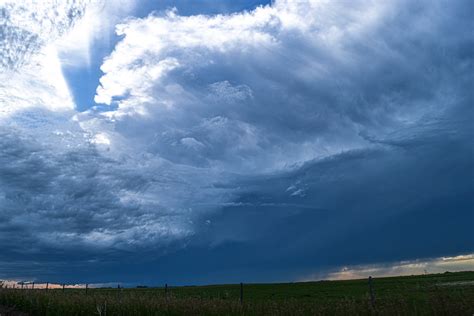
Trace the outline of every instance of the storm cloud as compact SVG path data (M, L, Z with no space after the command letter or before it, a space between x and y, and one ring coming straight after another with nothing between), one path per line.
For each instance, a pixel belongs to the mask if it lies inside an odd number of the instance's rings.
M144 18L128 18L115 27L120 40L101 66L102 74L95 99L97 106L81 112L75 109L59 68L54 76L43 81L43 73L51 74L51 63L31 63L53 54L54 42L35 41L32 50L11 61L17 35L3 36L2 67L13 79L0 83L3 114L0 118L0 277L77 281L172 282L182 283L293 280L331 272L342 266L392 262L473 253L474 243L470 232L474 218L472 95L473 69L472 2L399 1L371 3L356 1L349 3L280 0L253 10L230 14L181 16L177 10L155 12ZM1 9L4 16L14 15L14 4ZM1 34L13 33L11 24L0 26ZM22 94L30 86L42 92Z

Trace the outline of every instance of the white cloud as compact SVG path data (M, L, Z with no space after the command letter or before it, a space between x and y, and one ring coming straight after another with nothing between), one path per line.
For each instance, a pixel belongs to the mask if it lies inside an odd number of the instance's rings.
M34 54L29 61L30 64L22 66L21 69L12 70L4 69L0 75L0 121L7 119L11 116L20 111L27 111L36 108L43 108L52 111L70 111L74 109L74 104L67 85L61 71L61 66L56 52L54 48L50 46L42 49Z
M0 189L0 215L8 219L0 224L6 229L12 227L27 235L35 231L35 245L57 247L76 245L94 245L98 247L125 247L130 244L153 245L159 240L160 246L193 233L190 228L191 217L188 213L189 202L182 198L183 191L190 194L207 185L202 174L191 184L188 176L196 171L167 165L160 157L142 155L139 148L134 152L133 140L120 138L114 130L113 121L98 113L77 113L61 69L61 60L58 56L58 48L67 49L63 37L76 36L77 32L67 33L77 24L80 30L82 24L75 21L83 16L89 1L61 3L53 1L44 3L33 2L19 3L7 1L1 12L8 17L0 27L1 34L0 55L2 59L0 79ZM79 52L85 43L79 41ZM166 175L168 168L176 173ZM0 236L0 243L4 242L4 236Z
M77 21L74 26L67 35L62 37L55 42L55 46L59 52L60 59L63 66L74 67L90 67L92 51L96 47L108 47L112 48L115 40L113 39L115 26L119 21L127 16L134 8L136 4L136 0L115 0L111 1L99 0L88 0L87 5L82 18Z
M383 5L369 9L371 18L357 15L363 9L361 4L343 11L336 5L307 2L277 1L274 6L259 7L253 11L229 15L182 17L172 10L162 14L155 14L143 19L133 19L117 26L117 34L124 37L101 67L104 73L95 98L96 102L110 104L115 100L119 109L108 114L125 122L129 121L125 116L138 116L130 120L132 125L140 119L150 122L150 126L141 124L143 134L162 134L152 142L145 135L147 151L167 151L165 158L183 160L183 155L191 157L185 161L240 172L270 171L366 145L356 125L322 100L315 99L311 105L310 96L292 87L312 84L339 84L330 72L342 73L349 60L342 60L349 53L340 51L344 40L353 40L382 17ZM168 147L182 138L192 138L202 144L198 157L193 151ZM281 120L289 123L276 131L271 125L277 126ZM304 136L295 142L298 133ZM158 148L151 148L154 143Z
M64 2L50 1L39 2L35 1L7 1L1 2L0 7L3 17L0 27L0 66L2 70L0 76L0 119L4 119L20 111L30 111L35 108L43 108L54 112L59 111L69 111L74 109L73 101L62 73L61 64L55 43L64 35L84 16L89 0Z
M62 73L62 68L72 66L90 66L91 44L103 46L112 44L111 38L114 27L118 20L126 15L135 5L135 0L116 0L112 2L105 2L101 0L47 1L19 1L4 0L0 4L2 18L0 24L0 67L2 68L0 88L1 116L5 116L25 108L40 107L54 111L61 110L70 110L75 107L67 85Z
M20 67L24 62L29 62L29 57L34 54L47 44L54 41L71 29L77 21L84 15L87 5L90 1L86 0L68 1L38 1L28 0L19 2L10 0L5 0L0 3L2 10L2 21L0 27L2 41L0 42L1 64L2 67L12 69Z

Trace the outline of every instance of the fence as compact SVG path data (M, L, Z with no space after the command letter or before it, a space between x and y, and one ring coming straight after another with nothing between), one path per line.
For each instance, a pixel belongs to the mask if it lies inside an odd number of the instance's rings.
M67 290L76 290L81 291L83 290L85 295L89 295L91 289L108 290L117 290L118 295L120 295L123 289L133 289L124 287L119 284L117 284L116 288L110 287L90 287L89 284L82 284L68 285L64 283L53 283L19 282L8 285L0 283L0 288L26 291L31 290L39 291L44 290L42 291L54 290L64 292ZM368 282L369 301L372 308L375 308L375 291L373 283L373 278L369 275ZM162 289L166 298L171 294L171 287L166 283L163 288L157 287L139 286L133 287L139 289L147 289L151 290ZM244 304L244 283L239 283L239 300L240 304Z

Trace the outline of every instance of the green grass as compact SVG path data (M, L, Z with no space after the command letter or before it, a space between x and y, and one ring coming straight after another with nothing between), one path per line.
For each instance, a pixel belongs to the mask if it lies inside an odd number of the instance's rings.
M416 276L381 278L375 278L373 282L376 298L375 309L370 304L367 280L330 281L271 284L244 284L244 304L240 304L240 285L222 285L179 287L170 288L166 296L164 288L124 289L89 289L87 295L83 289L50 290L18 290L4 289L0 290L0 305L10 306L33 315L368 315L474 315L474 271Z

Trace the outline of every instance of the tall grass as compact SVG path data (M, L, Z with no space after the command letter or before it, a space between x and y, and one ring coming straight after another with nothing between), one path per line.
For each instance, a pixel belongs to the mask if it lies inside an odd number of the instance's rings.
M239 301L238 286L232 285L197 287L181 287L172 289L166 295L163 289L88 289L87 295L85 289L24 290L14 289L0 289L0 305L9 306L33 315L98 315L102 316L109 315L470 315L474 314L474 285L443 286L446 280L461 279L453 275L450 279L428 278L419 277L375 279L374 284L376 298L375 307L371 306L367 280L277 284L245 285L246 292L243 304ZM464 279L474 279L474 273L464 275Z

